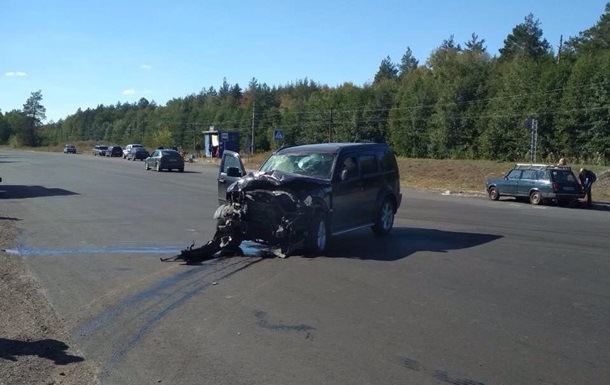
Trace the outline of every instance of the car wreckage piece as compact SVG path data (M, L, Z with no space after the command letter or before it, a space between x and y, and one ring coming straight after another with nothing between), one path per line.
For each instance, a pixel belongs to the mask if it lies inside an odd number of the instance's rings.
M328 182L312 178L296 178L279 171L274 171L267 173L251 173L230 186L227 190L227 203L218 207L214 215L217 222L216 232L211 240L201 247L194 248L194 243L179 254L161 261L183 261L190 264L197 263L223 256L244 255L239 246L245 240L255 241L269 247L276 256L285 257L296 251L304 249L312 235L318 228L315 223L312 228L313 219L321 212L325 212L325 206L311 195L326 188Z

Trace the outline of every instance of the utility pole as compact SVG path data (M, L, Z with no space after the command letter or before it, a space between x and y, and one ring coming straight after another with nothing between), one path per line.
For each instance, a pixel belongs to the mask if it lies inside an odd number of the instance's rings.
M532 164L535 163L536 159L537 136L538 132L538 119L530 118L525 121L525 128L530 130L531 137L530 144L530 161Z
M532 155L532 159L531 163L535 163L536 161L537 138L538 128L538 120L534 118L533 122L532 135L532 144L531 149Z
M561 54L563 43L563 35L560 35L560 41L559 45L558 54L557 62L559 63L561 58Z
M331 107L330 112L330 118L328 136L328 140L330 144L332 141L332 137L333 119L333 110Z

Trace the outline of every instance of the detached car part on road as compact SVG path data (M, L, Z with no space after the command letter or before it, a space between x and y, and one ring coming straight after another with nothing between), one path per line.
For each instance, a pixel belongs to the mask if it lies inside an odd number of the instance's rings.
M221 249L227 253L235 253L242 241L253 241L269 246L282 256L289 255L298 249L313 254L320 254L325 251L330 237L350 231L370 227L377 236L384 236L392 230L395 214L401 203L400 181L398 168L394 153L386 144L364 143L330 143L306 145L283 148L274 153L257 171L247 175L239 154L225 149L222 157L218 179L218 190L220 206L213 215L217 222L217 232L212 240L200 248L190 247L172 259L196 262L210 258Z
M560 205L566 205L574 202L584 197L584 193L580 184L569 166L552 166L540 164L517 164L508 172L504 178L498 179L488 179L486 182L486 190L491 200L497 200L503 196L515 197L518 199L529 199L531 204L536 205L551 201L555 202Z

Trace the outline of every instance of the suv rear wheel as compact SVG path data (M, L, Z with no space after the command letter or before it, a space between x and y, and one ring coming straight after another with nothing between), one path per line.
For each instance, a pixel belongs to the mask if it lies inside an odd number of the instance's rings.
M542 203L542 196L540 192L538 191L532 191L530 194L530 203L533 205L538 205Z
M381 205L375 222L372 228L375 235L379 236L383 236L389 234L392 229L394 220L394 205L392 201L389 197L386 197Z

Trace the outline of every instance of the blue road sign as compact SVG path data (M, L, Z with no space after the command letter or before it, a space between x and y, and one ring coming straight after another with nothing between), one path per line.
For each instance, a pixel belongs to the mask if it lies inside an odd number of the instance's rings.
M273 133L274 139L274 140L279 141L283 141L284 139L283 130L279 129L274 129L274 135Z

